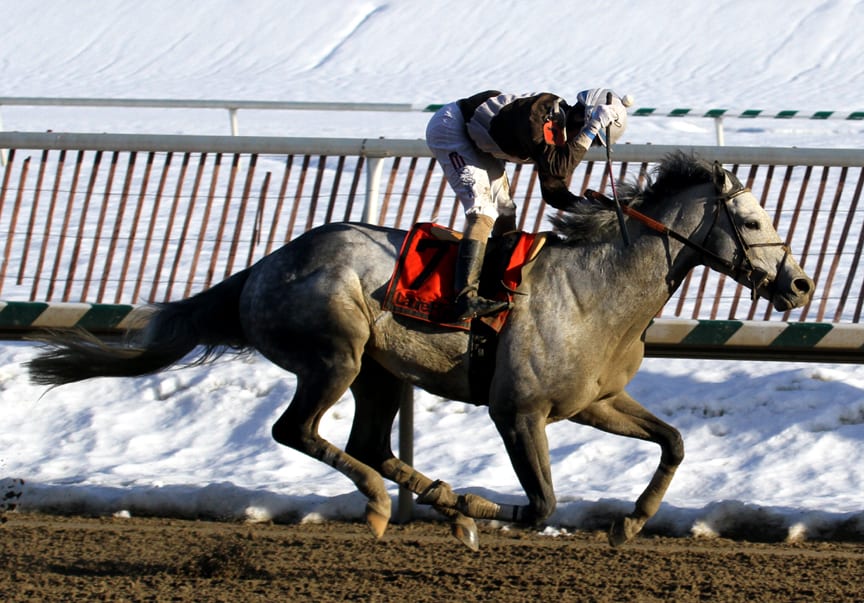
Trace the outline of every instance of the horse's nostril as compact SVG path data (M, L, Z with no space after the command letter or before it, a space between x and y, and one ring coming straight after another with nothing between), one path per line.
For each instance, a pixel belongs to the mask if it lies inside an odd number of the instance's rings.
M812 280L808 278L795 278L792 284L793 290L799 293L804 294L809 294L813 290L814 284Z

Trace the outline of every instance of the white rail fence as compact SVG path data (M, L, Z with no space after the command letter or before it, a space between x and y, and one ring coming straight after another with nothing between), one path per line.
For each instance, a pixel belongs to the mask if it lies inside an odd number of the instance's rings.
M321 102L224 99L160 99L57 97L0 97L0 109L4 106L44 107L51 106L103 108L154 109L211 109L227 111L231 135L236 136L240 135L238 114L240 110L288 111L391 112L433 112L442 106L435 103ZM753 119L757 118L864 121L864 110L817 110L813 111L785 110L672 107L657 107L643 106L629 109L629 115L636 117L677 118L708 118L714 120L717 144L724 146L724 119L730 118ZM0 158L5 163L5 154L0 150ZM2 114L0 114L0 130L3 130Z
M423 140L413 140L86 134L0 132L0 147L11 148L9 165L0 172L0 231L6 235L0 260L0 299L9 302L121 304L162 301L181 297L213 284L313 226L332 221L352 219L405 229L416 221L435 221L459 229L463 215ZM710 321L767 321L858 325L864 312L864 267L860 263L864 214L858 207L864 181L864 151L739 147L675 147L656 145L620 145L614 152L616 179L645 179L647 171L669 153L680 149L723 162L757 193L776 226L818 284L817 292L809 306L793 313L777 313L763 299L752 303L739 285L711 271L698 269L683 285L657 318ZM515 165L508 172L520 213L520 228L529 231L543 230L549 209L539 196L534 168ZM594 148L574 174L572 188L603 190L608 186L603 154Z

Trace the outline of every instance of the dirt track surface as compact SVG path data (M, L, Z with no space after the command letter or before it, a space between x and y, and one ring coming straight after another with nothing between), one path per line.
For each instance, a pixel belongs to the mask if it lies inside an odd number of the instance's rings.
M535 532L481 527L481 550L475 554L452 538L445 524L419 522L389 528L382 541L375 541L365 525L336 522L313 525L252 525L160 519L85 518L13 513L0 529L0 601L402 601L425 602L476 601L514 602L771 601L864 601L864 543L755 544L746 542L642 537L619 549L610 549L603 534L579 533L556 537L540 536Z

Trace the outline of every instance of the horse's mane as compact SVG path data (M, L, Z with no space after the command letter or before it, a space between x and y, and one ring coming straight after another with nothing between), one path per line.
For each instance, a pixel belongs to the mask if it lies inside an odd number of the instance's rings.
M621 183L617 189L619 199L622 204L633 207L651 207L687 188L713 181L713 164L690 154L679 151L670 154L646 176L644 185L640 187L637 183ZM606 241L620 236L615 209L600 200L592 199L580 199L562 210L558 215L549 218L559 236L568 243L581 244ZM736 186L740 186L740 182L731 175Z

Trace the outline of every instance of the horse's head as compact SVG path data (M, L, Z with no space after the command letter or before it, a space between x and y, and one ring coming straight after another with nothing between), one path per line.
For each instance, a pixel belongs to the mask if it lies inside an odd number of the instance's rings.
M649 177L647 185L625 184L620 188L622 211L629 219L641 223L649 233L660 234L683 243L689 251L667 281L673 289L696 263L702 263L713 269L730 276L753 291L754 300L758 295L770 301L779 312L807 305L814 291L814 283L792 256L788 245L780 238L769 217L754 195L718 163L713 164L682 152L669 154L654 170L655 179ZM586 191L586 199L572 205L551 220L564 241L570 245L611 242L617 247L621 244L620 229L615 214L613 201L596 192ZM703 212L686 211L681 203L698 200Z
M736 177L715 163L714 168L714 184L718 193L713 211L713 225L704 243L707 265L730 276L740 283L752 289L754 298L760 296L770 301L779 312L803 306L808 303L814 290L814 283L792 256L788 245L780 238L769 217L754 195L738 181Z

